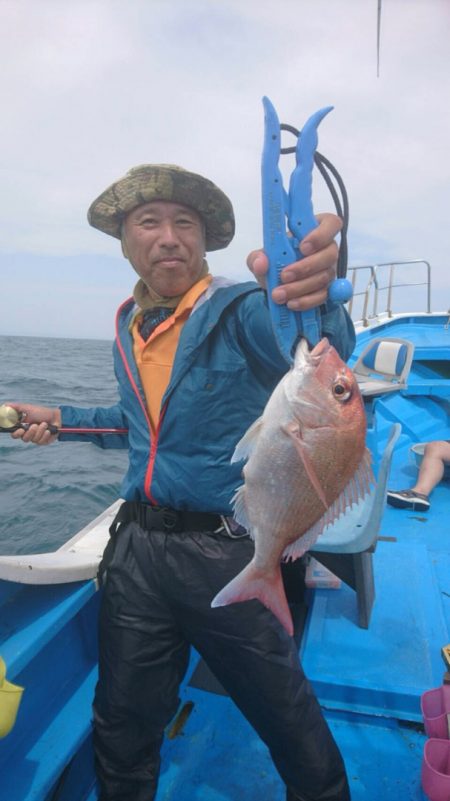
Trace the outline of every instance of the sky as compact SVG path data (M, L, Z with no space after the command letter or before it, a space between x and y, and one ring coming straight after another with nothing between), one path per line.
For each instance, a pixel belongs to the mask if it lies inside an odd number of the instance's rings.
M450 0L382 0L380 66L377 76L377 0L0 0L0 108L0 334L113 339L115 308L131 294L136 276L120 252L120 242L89 227L85 214L92 200L131 167L146 162L176 163L208 177L224 190L233 202L238 227L230 248L209 255L211 272L245 281L247 252L262 245L260 167L264 128L262 96L270 97L281 121L300 128L313 111L328 105L335 107L319 128L319 151L332 161L344 179L350 202L349 265L357 265L414 259L428 260L432 270L432 310L439 311L450 308L448 255L450 250ZM423 287L397 290L398 303L424 308ZM314 210L334 210L319 175L314 181ZM407 269L420 282L426 276L421 266ZM285 181L296 164L283 156Z

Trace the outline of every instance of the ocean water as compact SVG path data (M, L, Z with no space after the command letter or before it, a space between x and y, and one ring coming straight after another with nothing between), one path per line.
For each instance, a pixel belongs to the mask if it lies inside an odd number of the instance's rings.
M119 497L120 484L127 462L127 450L104 450L89 443L57 443L42 447L13 440L9 434L0 433L0 553L5 554L53 551ZM0 336L0 403L18 401L49 405L70 404L87 407L99 405L110 406L118 400L112 360L112 343L108 341Z

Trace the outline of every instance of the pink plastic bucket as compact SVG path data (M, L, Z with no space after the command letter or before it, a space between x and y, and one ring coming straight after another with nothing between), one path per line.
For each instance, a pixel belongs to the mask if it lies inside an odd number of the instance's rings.
M450 734L449 730L450 724L450 685L444 685L428 691L423 694L421 698L421 708L426 734L432 738L450 739ZM448 800L450 801L450 795Z
M450 801L450 740L434 739L430 739L425 742L424 754L422 764L422 786L425 793L430 801Z

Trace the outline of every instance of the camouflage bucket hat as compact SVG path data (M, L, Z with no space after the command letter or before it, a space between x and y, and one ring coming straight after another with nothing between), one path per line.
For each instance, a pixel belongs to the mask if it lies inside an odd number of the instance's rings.
M88 221L94 227L119 239L121 238L121 225L127 213L138 206L152 201L161 200L174 202L193 208L204 220L206 232L206 250L211 251L225 248L233 238L235 230L233 207L229 199L214 183L200 175L188 171L175 165L157 164L145 164L133 168L122 178L115 182L100 195L91 205L88 211Z

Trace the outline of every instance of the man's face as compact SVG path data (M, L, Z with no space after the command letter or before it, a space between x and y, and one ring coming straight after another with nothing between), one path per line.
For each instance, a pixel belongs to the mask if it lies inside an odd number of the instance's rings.
M176 203L165 201L153 201L137 207L126 216L122 231L122 242L127 256L135 270L145 283L160 295L172 297L183 294L198 280L202 268L205 246L204 225L198 214L192 209Z

